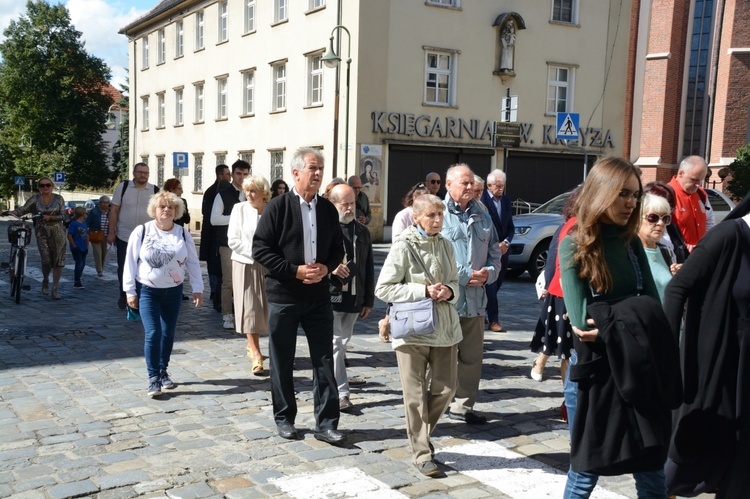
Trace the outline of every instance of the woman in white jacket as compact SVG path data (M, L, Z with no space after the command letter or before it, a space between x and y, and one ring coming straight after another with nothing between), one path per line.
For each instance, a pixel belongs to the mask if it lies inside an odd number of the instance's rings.
M435 195L422 195L413 202L415 224L407 228L393 244L380 273L375 292L378 298L387 302L415 302L428 297L434 299L437 318L435 331L431 334L394 339L392 344L396 354L402 384L408 436L415 466L425 476L434 476L441 473L433 461L434 451L430 441L430 435L438 421L448 407L455 391L457 368L457 344L463 339L458 316L453 304L459 300L458 274L452 244L441 236L444 205ZM406 245L413 248L433 277L434 283L429 284L421 265ZM431 372L431 380L427 378L428 366Z
M258 176L252 176L245 179L242 185L247 201L235 204L232 211L228 228L228 245L232 252L232 274L234 305L235 332L247 335L247 354L252 360L252 373L256 375L264 375L263 357L260 351L259 339L260 335L268 332L268 320L269 316L265 285L265 269L252 258L252 247L253 239L258 222L271 195L270 187L266 179Z

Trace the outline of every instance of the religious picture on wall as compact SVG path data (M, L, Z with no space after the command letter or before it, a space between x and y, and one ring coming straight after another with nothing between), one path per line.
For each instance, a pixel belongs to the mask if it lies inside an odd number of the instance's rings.
M382 146L376 145L362 145L360 153L360 178L362 182L362 190L368 197L370 204L381 204L381 187L380 182L382 170Z

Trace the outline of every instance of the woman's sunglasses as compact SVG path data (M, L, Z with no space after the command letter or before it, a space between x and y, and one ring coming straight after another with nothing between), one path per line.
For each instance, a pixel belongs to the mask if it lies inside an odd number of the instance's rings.
M669 225L672 219L671 215L660 215L653 213L651 213L643 217L650 223L654 224L658 223L659 219L663 221L664 225Z

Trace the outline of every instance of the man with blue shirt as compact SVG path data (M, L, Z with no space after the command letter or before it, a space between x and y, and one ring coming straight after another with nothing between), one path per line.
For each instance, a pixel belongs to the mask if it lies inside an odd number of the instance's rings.
M499 275L502 255L498 241L498 237L488 212L473 196L474 174L466 164L458 164L451 167L446 174L447 193L445 199L444 224L441 233L443 237L452 242L457 264L461 297L455 305L459 316L463 337L458 346L458 367L456 393L448 413L449 418L472 424L483 424L487 422L486 417L475 413L473 409L477 397L482 368L485 310L487 299L484 285L494 282Z

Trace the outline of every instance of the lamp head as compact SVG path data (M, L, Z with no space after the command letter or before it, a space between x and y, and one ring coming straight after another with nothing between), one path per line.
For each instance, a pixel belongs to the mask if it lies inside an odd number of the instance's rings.
M26 138L26 134L25 134L21 137L21 141L18 147L22 150L20 151L25 151L32 146L32 141L29 137L29 144L26 144L25 140Z
M334 68L338 66L342 58L336 54L333 45L334 36L330 36L330 43L328 52L323 56L322 60L325 65L330 68Z

